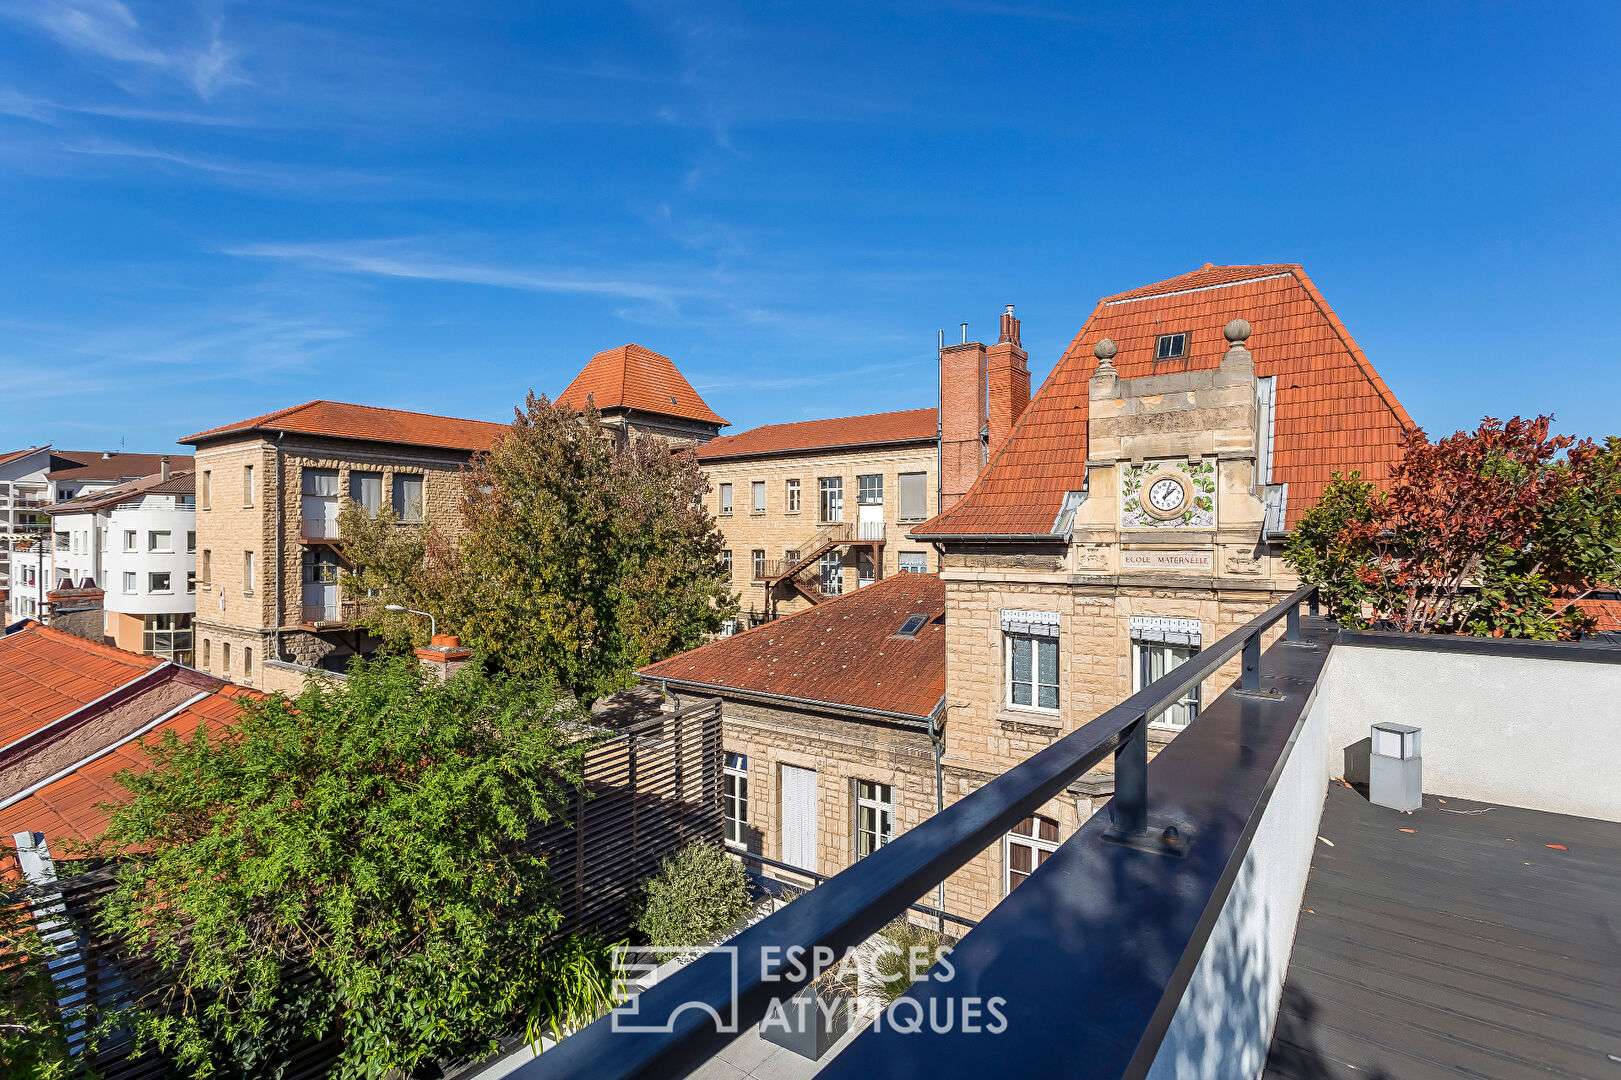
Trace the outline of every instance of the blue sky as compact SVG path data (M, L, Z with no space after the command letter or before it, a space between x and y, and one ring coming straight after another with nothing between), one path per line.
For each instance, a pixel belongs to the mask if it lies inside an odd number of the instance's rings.
M1621 432L1621 165L1615 5L1053 5L1013 2L779 5L389 3L361 4L0 0L0 448L47 441L66 447L160 450L188 432L318 397L501 420L529 387L555 395L593 352L632 340L671 356L734 430L768 422L932 405L935 331L962 323L989 341L1003 303L1017 303L1036 379L1043 377L1100 296L1213 263L1300 261L1420 424L1438 434L1492 415L1553 411L1571 434Z

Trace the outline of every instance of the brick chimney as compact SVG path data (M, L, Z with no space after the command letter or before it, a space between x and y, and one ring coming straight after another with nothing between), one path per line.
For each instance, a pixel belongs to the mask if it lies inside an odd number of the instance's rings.
M940 511L948 510L958 503L977 477L986 462L984 435L987 412L986 359L987 350L983 343L966 341L941 348L939 360L941 449Z
M1001 317L1001 334L997 344L986 350L987 386L987 421L988 433L987 460L998 452L1030 401L1030 377L1027 365L1027 355L1020 344L1020 321L1013 315L1014 307L1010 303Z
M433 635L428 646L415 650L415 655L424 667L434 672L439 681L447 681L459 671L473 655L473 650L460 646L458 637L454 635Z

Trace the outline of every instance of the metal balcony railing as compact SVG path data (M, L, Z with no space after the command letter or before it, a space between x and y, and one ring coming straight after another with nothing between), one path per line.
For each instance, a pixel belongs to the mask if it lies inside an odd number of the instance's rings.
M323 603L306 603L301 605L301 622L308 625L331 624L345 624L353 622L359 613L359 601L342 599Z
M859 526L859 539L866 541L880 541L884 540L885 522L881 520L877 521L862 521Z
M1307 586L1125 700L908 831L728 942L728 950L706 954L637 996L632 1030L619 1027L620 1016L605 1016L510 1075L523 1080L573 1076L604 1080L685 1076L812 979L815 950L835 959L862 942L1112 754L1115 788L1103 837L1115 849L1155 862L1116 864L1120 880L1098 882L1090 900L1119 907L1098 921L1130 935L1132 904L1153 915L1172 900L1178 883L1224 896L1253 834L1254 800L1264 806L1269 776L1293 743L1278 736L1280 712L1304 710L1306 691L1261 689L1261 639L1278 621L1285 621L1287 642L1303 645L1298 606L1308 601L1316 613L1316 588ZM1052 1000L1045 1031L1026 1030L980 1054L1058 1055L1069 1061L1130 1060L1130 1067L1081 1070L1086 1075L1145 1075L1142 1046L1163 1033L1165 985L1192 976L1192 960L1176 961L1184 947L1200 948L1201 898L1191 913L1178 909L1173 920L1183 943L1133 939L1116 942L1096 933L1094 949L1115 949L1126 969L1096 973L1104 990L1122 1001L1114 1022L1130 1026L1081 1043L1076 1028L1098 1018L1068 1013L1062 1000ZM1236 704L1220 722L1234 726L1214 735L1223 760L1199 765L1204 783L1241 780L1248 807L1220 803L1241 797L1220 789L1191 847L1175 829L1150 830L1147 740L1148 722L1236 656L1241 658ZM964 1039L945 1042L932 1055L952 1064L924 1063L924 1036L910 1035L887 1069L861 1075L962 1076ZM1023 941L994 940L987 951L1022 950L1022 965L1074 986L1084 984L1091 972L1052 970L1048 953L1076 945L1027 935ZM1027 905L1041 896L1041 870L1004 904ZM844 1076L862 1065L876 1068L871 1053L831 1070ZM1196 880L1179 883L1168 866L1181 867ZM1146 974L1145 966L1173 969L1182 975ZM1263 717L1275 722L1266 738L1257 733ZM1155 803L1175 803L1181 792L1166 791ZM1273 682L1301 681L1291 669ZM1161 945L1174 949L1168 958L1154 953ZM1181 739L1201 732L1197 723ZM805 960L796 972L791 956Z
M300 518L300 535L303 539L312 540L339 540L337 521L333 520Z

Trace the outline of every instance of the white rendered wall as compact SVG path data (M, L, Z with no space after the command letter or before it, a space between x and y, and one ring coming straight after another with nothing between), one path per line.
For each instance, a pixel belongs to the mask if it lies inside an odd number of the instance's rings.
M1412 647L1372 647L1343 644L1334 646L1323 682L1332 689L1327 754L1331 776L1354 774L1372 723L1386 720L1421 727L1422 790L1426 793L1621 822L1621 663L1452 652ZM1480 648L1490 650L1496 643L1483 641Z
M106 610L131 615L194 613L196 594L186 592L187 575L195 570L196 553L187 551L187 534L196 530L196 515L194 506L176 506L173 497L145 495L137 509L114 508L109 517L103 586ZM148 534L153 531L168 531L171 539L170 550L157 552L148 551ZM171 588L167 593L152 593L149 584L152 572L169 572ZM124 533L130 529L136 532L135 551L125 551ZM135 591L125 591L125 573L135 572Z

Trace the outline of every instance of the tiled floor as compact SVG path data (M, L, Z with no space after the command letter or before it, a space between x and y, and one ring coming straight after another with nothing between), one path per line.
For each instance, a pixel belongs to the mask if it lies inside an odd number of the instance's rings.
M859 1032L853 1027L828 1052L820 1061L812 1061L784 1048L774 1045L761 1037L756 1029L752 1028L740 1035L708 1062L690 1075L692 1080L801 1080L814 1076L826 1062L830 1061Z

